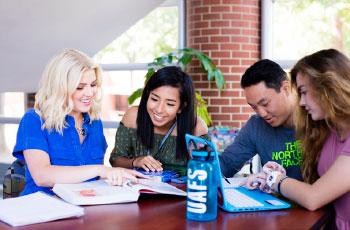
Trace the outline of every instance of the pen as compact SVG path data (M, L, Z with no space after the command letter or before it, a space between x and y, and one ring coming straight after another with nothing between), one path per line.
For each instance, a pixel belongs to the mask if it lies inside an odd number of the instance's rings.
M230 184L229 180L223 175L222 176L228 184Z

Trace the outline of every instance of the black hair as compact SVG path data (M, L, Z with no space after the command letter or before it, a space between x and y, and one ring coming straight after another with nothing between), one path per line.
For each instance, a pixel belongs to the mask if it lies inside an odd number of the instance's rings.
M181 113L177 114L177 130L176 153L176 159L181 159L188 160L188 156L186 146L185 135L186 133L193 134L196 122L195 107L195 95L193 83L191 78L188 74L184 72L178 67L173 66L169 66L158 70L152 75L146 84L142 94L137 116L137 136L146 147L148 149L153 149L154 131L154 126L150 117L147 111L147 102L151 91L162 86L169 86L178 88L179 92Z
M250 86L255 85L263 81L264 82L266 87L275 89L279 94L280 90L283 81L288 80L286 72L276 63L268 59L263 59L250 66L243 75L241 81L241 87L244 89Z

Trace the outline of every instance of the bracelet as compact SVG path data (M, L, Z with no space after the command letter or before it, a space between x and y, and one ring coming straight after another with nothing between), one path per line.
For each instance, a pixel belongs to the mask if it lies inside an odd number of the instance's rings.
M280 188L283 181L287 178L289 177L287 176L283 176L285 177L281 178L278 184L278 193L283 196L283 194L281 192Z
M134 157L131 164L133 169L134 167L135 169L134 162L136 159L137 158L135 158Z

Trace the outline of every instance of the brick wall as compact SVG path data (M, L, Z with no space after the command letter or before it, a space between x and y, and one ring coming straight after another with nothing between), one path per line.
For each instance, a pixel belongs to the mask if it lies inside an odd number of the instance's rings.
M208 111L215 125L228 125L236 127L241 127L254 112L247 104L242 90L240 86L240 78L247 68L260 58L260 0L186 0L187 16L187 47L193 48L201 51L210 57L223 73L226 81L226 90L219 92L214 82L208 82L206 73L201 71L199 61L193 61L187 70L194 80L196 91L200 93L204 100L208 101Z

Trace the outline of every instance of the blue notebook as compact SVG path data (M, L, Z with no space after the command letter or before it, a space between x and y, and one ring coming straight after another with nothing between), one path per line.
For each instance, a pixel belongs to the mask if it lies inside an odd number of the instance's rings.
M189 153L194 149L203 148L209 151L215 151L215 159L217 166L217 170L215 170L216 175L217 173L219 183L218 188L218 206L223 209L229 212L238 212L255 211L270 210L290 208L290 204L287 203L269 194L263 192L259 190L248 190L244 187L230 186L225 180L221 172L218 155L215 145L209 141L192 135L186 134L186 142Z

